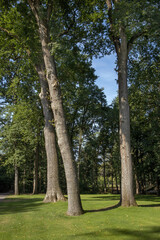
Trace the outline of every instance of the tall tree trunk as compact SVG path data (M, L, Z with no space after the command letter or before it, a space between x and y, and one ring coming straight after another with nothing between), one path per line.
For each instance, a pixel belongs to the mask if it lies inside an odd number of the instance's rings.
M65 119L64 112L62 104L62 98L60 92L60 88L59 83L57 78L55 62L51 55L50 50L48 45L50 41L49 36L49 30L48 25L45 20L44 21L40 15L40 10L39 1L35 2L31 0L28 0L29 3L37 21L39 29L40 38L45 66L46 72L46 77L48 82L50 95L51 99L51 106L54 116L54 120L58 141L58 143L62 157L64 165L67 183L68 203L68 209L67 214L73 216L82 214L83 212L80 198L78 182L76 171L75 164L67 131ZM49 10L48 13L49 15Z
M140 190L139 185L140 187L138 172L137 166L139 159L138 151L139 153L138 149L138 147L135 151L135 156L136 162L134 167L135 169L134 179L135 181L135 188L134 192L137 194L140 194Z
M42 177L41 171L41 167L39 167L38 180L39 178L38 190L40 194L42 190L42 186L41 181L42 181L41 177Z
M26 172L24 168L23 175L23 193L25 193L26 189Z
M67 183L68 203L68 215L79 215L82 213L82 209L79 192L78 182L77 178L75 165L71 148L67 131L64 114L62 103L62 99L61 97L59 83L56 74L55 62L54 62L49 49L48 45L49 41L48 39L46 26L41 22L39 25L39 29L41 40L42 48L44 56L45 65L47 73L47 80L49 85L49 89L51 98L51 105L54 115L55 125L58 141L58 143L62 157L64 165Z
M49 98L49 90L48 85L45 74L45 68L44 64L39 64L35 66L35 67L39 77L41 88L40 98L41 100L43 111L45 121L44 134L45 142L45 146L47 158L47 191L44 200L44 202L50 202L63 201L66 199L65 198L62 193L59 182L58 158L57 155L56 142L56 138L53 123L53 114L51 108L51 104Z
M143 158L141 157L142 173L141 171L141 193L144 194L146 193L146 182L145 171L143 170L145 170Z
M114 191L113 186L113 168L112 170L111 177L112 181L111 179L112 183L111 192L113 195L113 189Z
M106 165L105 158L105 154L104 152L103 161L103 174L104 188L104 192L105 194L107 189L106 184Z
M136 194L140 194L139 183L138 178L136 173L135 176L135 190Z
M121 167L121 206L137 206L136 202L134 198L133 189L133 175L131 155L130 146L130 119L128 99L127 78L127 65L128 55L131 45L135 39L140 35L134 36L128 43L127 38L125 33L125 29L122 25L117 22L117 25L119 24L119 34L117 34L117 26L115 27L113 19L113 4L116 11L116 4L119 0L116 1L106 0L106 2L108 9L108 17L110 24L110 36L111 40L114 44L117 55L118 61L118 73L119 95L119 129L120 145Z
M15 164L15 174L14 187L14 193L15 195L19 195L19 176L18 167L16 163Z
M42 188L41 181L42 181L41 176L42 178L41 169L41 158L39 158L39 162L38 175L38 192L41 193L41 186ZM42 145L41 144L41 146L42 146Z
M117 195L119 193L118 184L117 175L115 177L116 183L116 187Z
M38 169L39 155L39 145L37 145L35 153L34 163L33 176L33 194L37 194L38 192Z
M157 190L157 196L160 196L160 180L158 176L157 177L156 182L157 188L156 186Z
M107 186L109 192L110 190L110 184L109 175L107 173Z
M127 63L128 55L127 42L127 38L123 29L122 27L120 30L121 45L120 46L119 52L117 53L118 57L118 72L119 94L119 122L120 128L119 132L120 138L120 145L121 167L121 205L124 206L135 206L136 202L134 198L133 189L133 177L132 162L131 158L130 141L130 119L129 106L128 99L127 78Z
M80 182L80 171L81 157L82 144L83 140L83 132L81 128L79 131L79 143L78 158L77 165L78 175L78 179Z

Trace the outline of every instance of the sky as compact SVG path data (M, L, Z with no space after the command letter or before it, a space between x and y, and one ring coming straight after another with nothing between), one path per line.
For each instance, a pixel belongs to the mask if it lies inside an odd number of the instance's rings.
M109 106L117 95L118 87L116 80L117 78L117 74L114 69L115 69L116 66L115 61L116 59L114 55L110 55L99 59L93 59L92 67L96 70L95 73L98 77L96 83L101 89L102 87L104 88L104 92L107 98L107 102Z

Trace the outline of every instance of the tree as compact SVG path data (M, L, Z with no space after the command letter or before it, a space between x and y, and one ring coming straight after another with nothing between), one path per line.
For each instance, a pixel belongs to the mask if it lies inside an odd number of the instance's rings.
M5 160L5 166L11 166L15 171L15 195L19 194L19 178L23 168L25 169L27 165L31 165L30 164L30 158L36 159L35 151L37 144L39 136L39 130L38 132L39 126L34 125L36 112L35 109L30 110L30 104L26 105L25 101L21 101L21 103L14 104L13 106L6 106L3 110L3 114L5 117L5 125L1 125L1 149L2 153L6 159ZM35 190L37 187L37 181L35 184ZM31 169L34 169L32 164ZM29 117L30 121L27 121ZM40 126L40 120L39 123Z
M49 34L49 22L52 14L53 2L49 1L45 7L42 6L39 1L33 2L35 1L28 0L29 3L37 22L40 38L42 49L45 66L46 72L46 77L48 82L51 101L51 107L54 114L54 121L57 135L58 139L58 143L61 153L64 164L65 171L67 183L68 201L68 212L67 210L68 215L79 215L83 213L79 192L78 182L77 177L73 156L67 131L61 97L60 90L59 82L57 78L56 67L54 59L50 51L49 45L50 41ZM42 13L43 10L43 15Z
M15 167L15 182L16 184L15 191L17 195L19 191L18 188L18 168L26 159L26 149L27 148L23 147L24 141L19 139L24 135L27 137L26 144L28 140L31 144L31 151L34 152L33 147L34 143L36 146L36 140L39 133L37 129L37 125L33 126L29 123L27 123L21 119L26 119L25 115L31 119L30 115L30 108L26 108L27 102L30 107L30 100L34 102L33 107L32 117L32 122L35 124L34 117L38 111L37 100L34 94L36 86L35 82L31 83L33 79L31 77L29 80L29 75L33 73L28 72L28 65L18 58L16 64L14 59L15 55L10 51L1 52L1 60L5 59L5 61L2 61L0 70L1 80L1 87L3 90L1 96L1 102L2 116L8 115L7 120L3 120L1 125L2 129L2 145L6 146L6 150L3 146L2 152L7 152L8 159L5 161L12 163ZM35 137L32 133L35 133L34 126L38 132ZM27 70L28 74L22 76L21 73L26 71ZM34 140L29 139L29 133ZM3 51L5 48L3 44ZM26 85L26 78L28 81ZM24 126L22 127L23 122ZM37 185L34 186L37 188ZM41 126L40 121L39 124Z
M136 205L133 192L133 175L131 155L130 136L130 119L128 99L127 78L127 71L128 57L129 53L133 47L136 40L144 35L148 35L152 28L152 32L156 30L158 26L158 21L156 21L154 15L158 17L158 8L159 4L157 0L150 3L144 0L140 2L134 1L120 1L118 0L114 1L108 0L104 1L94 1L90 2L86 0L85 3L85 9L79 2L79 10L78 21L81 22L81 28L85 26L81 40L82 46L82 50L92 56L103 54L108 54L113 51L115 51L117 55L118 78L119 92L119 123L120 143L121 165L121 204L124 206L132 206Z
M159 63L160 61L158 53L159 53L159 44L157 36L158 32L149 37L145 37L139 40L139 43L136 49L132 54L132 58L130 58L129 71L129 80L130 84L129 91L129 98L131 109L131 123L132 149L136 179L136 187L137 193L145 193L151 189L157 189L157 194L159 194L159 130L159 98L160 100L159 91Z
M55 202L58 200L64 200L64 197L60 188L59 183L58 168L58 164L55 135L53 124L53 114L50 108L49 92L45 74L45 70L42 56L41 51L37 42L36 34L30 11L28 11L25 5L20 4L15 7L11 6L10 11L4 9L3 18L1 18L1 27L2 35L3 55L10 47L10 59L12 59L12 54L13 50L19 57L15 56L15 59L19 58L23 58L30 63L30 67L32 68L34 67L39 77L41 88L41 94L39 95L41 100L44 116L45 122L44 133L47 158L48 171L47 172L47 192L44 201L47 202L51 201ZM4 45L4 38L8 37L7 46ZM37 57L34 57L32 53L35 52L40 52ZM30 29L29 25L33 25L33 29ZM9 24L11 18L12 20L12 24ZM35 79L37 78L34 72ZM19 14L22 13L23 17ZM27 38L29 34L30 38ZM38 178L36 176L35 180ZM37 164L34 165L37 166Z
M40 97L43 108L43 112L45 117L45 125L44 129L45 141L45 145L47 157L47 192L45 197L44 202L55 202L58 200L63 200L65 199L62 193L59 182L58 160L57 153L55 132L53 124L53 114L50 107L50 102L48 94L49 90L48 88L48 84L46 80L44 64L39 65L41 64L35 66L38 74L41 85L41 90Z
M133 191L133 175L131 155L130 136L130 117L128 100L127 79L127 71L128 55L131 49L134 42L140 37L145 34L150 26L146 14L148 12L151 18L156 10L157 12L157 7L154 3L150 6L147 1L141 1L141 3L138 3L135 1L130 2L117 0L117 1L106 0L106 2L108 9L109 28L110 38L114 45L117 56L118 74L119 96L119 124L120 144L121 166L121 206L136 206Z
M127 70L128 52L129 52L131 37L129 41L128 39L126 29L127 28L125 11L122 7L126 7L124 2L116 1L114 2L110 0L105 0L108 8L108 15L110 26L110 37L114 44L117 55L118 74L119 94L119 128L120 144L121 166L121 206L132 206L136 205L133 192L133 175L131 155L130 138L130 119L128 99L127 80ZM120 9L123 9L123 13L124 20L122 20L122 13L120 16Z

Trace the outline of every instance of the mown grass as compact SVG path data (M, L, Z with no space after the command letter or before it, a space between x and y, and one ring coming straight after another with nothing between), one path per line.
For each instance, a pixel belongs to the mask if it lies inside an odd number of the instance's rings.
M78 217L71 217L66 215L67 207L67 202L50 203L44 204L42 201L45 195L21 195L17 197L13 196L9 196L6 200L0 202L0 240L75 240L89 240L94 239L99 240L103 239L114 240L119 240L123 239L130 240L156 240L160 239L160 197L152 196L137 196L137 201L140 207L129 207L131 208L116 207L119 200L119 195L81 195L83 207L86 211L85 214ZM94 211L98 209L104 209L100 211Z

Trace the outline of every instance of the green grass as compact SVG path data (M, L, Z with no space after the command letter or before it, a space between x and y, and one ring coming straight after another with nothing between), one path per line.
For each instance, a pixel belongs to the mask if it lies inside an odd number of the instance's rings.
M67 202L50 203L44 204L42 201L45 195L21 195L17 197L13 196L9 196L6 200L0 203L0 240L75 240L89 240L94 239L99 240L103 239L108 240L119 240L123 239L130 240L156 240L160 239L160 197L152 196L137 196L137 201L140 206L127 208L119 207L115 206L119 200L119 195L93 195L81 195L83 207L86 211L86 213L78 217L70 217L66 215L67 207ZM106 208L106 211L90 211L92 210L101 209ZM110 208L112 206L116 207Z

